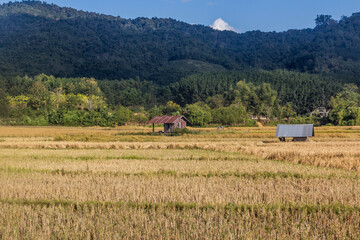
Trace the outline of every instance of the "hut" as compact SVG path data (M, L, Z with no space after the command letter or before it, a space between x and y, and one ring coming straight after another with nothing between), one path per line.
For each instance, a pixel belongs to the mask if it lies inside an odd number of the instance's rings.
M301 141L308 141L308 138L311 137L315 136L314 132L314 128L313 124L298 124L294 125L282 124L278 124L277 126L276 137L278 137L282 143L286 141L286 137L292 137L294 142Z
M176 128L178 128L183 129L187 127L187 125L192 125L192 124L188 119L183 116L156 116L147 123L149 124L153 124L153 132L155 132L155 124L164 124L164 133L173 133Z

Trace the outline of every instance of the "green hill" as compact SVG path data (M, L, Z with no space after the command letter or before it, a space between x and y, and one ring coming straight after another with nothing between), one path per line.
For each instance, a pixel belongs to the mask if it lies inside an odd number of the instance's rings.
M330 75L335 75L340 81L360 83L360 14L356 13L349 17L344 17L339 21L329 19L323 22L318 21L315 29L293 30L279 33L254 31L241 34L217 31L205 26L188 24L171 19L147 18L138 18L133 20L87 12L34 1L23 1L25 2L8 3L0 5L0 74L5 76L28 75L32 76L42 73L50 74L60 77L94 77L98 79L123 79L139 77L163 85L178 81L183 77L194 73L213 72L227 70L242 70L250 67L268 70L283 69Z

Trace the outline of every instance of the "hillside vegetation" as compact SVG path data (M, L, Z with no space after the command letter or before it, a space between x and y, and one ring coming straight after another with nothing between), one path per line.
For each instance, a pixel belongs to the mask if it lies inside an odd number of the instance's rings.
M205 26L188 24L171 19L148 18L127 19L80 11L35 1L25 1L20 3L7 3L0 6L0 68L2 75L25 75L34 76L41 73L50 74L60 77L94 77L98 79L123 79L139 77L160 84L166 84L177 81L188 74L200 71L208 71L207 67L194 68L194 61L200 65L214 64L220 66L216 69L238 70L250 67L268 70L283 69L314 73L335 74L339 79L359 83L360 37L360 14L356 13L349 17L343 17L339 22L321 15L316 19L317 27L313 29L291 30L282 33L253 31L241 34L217 31ZM186 65L183 61L192 63Z
M37 1L20 2L1 4L0 12L0 117L6 117L3 123L41 125L55 124L66 125L91 125L112 126L131 122L144 123L151 116L165 114L183 114L195 121L195 125L217 124L232 125L253 125L249 115L263 116L276 121L312 122L319 124L355 125L360 123L359 75L360 51L360 14L355 13L350 17L343 17L338 22L327 15L317 15L315 29L293 30L279 33L254 31L241 34L227 31L221 32L205 26L188 24L171 19L147 18L127 19L106 15L75 10ZM328 119L303 118L320 106L334 108Z
M167 87L159 87L151 82L135 79L116 81L97 81L92 78L57 78L43 74L32 78L26 77L0 78L0 118L0 124L26 125L109 126L121 125L131 123L144 123L151 118L158 115L185 115L196 127L211 124L254 126L256 121L249 118L253 115L265 116L270 124L281 122L326 124L330 123L338 125L360 125L360 95L359 88L353 84L347 84L343 87L330 79L324 78L320 76L279 71L272 72L264 71L251 71L216 74L205 74L193 75ZM333 108L328 118L318 117L316 113L310 117L308 111L322 105L327 105ZM175 103L169 99L176 99Z

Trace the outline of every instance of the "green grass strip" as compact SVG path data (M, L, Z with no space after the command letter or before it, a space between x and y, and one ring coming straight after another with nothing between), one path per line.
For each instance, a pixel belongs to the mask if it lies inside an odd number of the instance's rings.
M8 204L28 206L59 207L58 206L74 208L72 209L77 210L87 207L96 207L111 208L115 207L126 208L150 210L150 209L159 210L173 210L177 211L196 210L201 210L205 211L212 210L219 210L239 212L258 212L260 211L277 212L277 211L294 213L295 212L305 212L309 214L314 213L329 213L329 212L337 214L350 213L360 213L360 206L354 206L338 203L314 205L310 204L302 204L290 202L282 204L236 204L232 203L224 204L203 204L195 203L173 202L158 203L148 202L112 202L90 201L81 202L69 200L47 200L43 199L39 200L15 199L0 199L0 204Z
M137 172L133 173L123 172L113 172L109 171L103 172L96 172L84 170L76 170L76 171L60 169L53 170L47 169L38 169L5 167L0 168L0 173L17 174L27 174L36 173L56 175L67 176L83 176L89 175L93 176L126 177L163 177L186 178L200 177L207 178L215 177L222 178L232 177L246 179L278 179L276 178L284 179L288 178L297 179L341 179L339 178L348 179L352 179L356 180L360 179L358 175L337 175L333 174L325 175L305 174L289 172L273 172L263 171L251 173L241 172L195 172L189 173L183 172L179 172L168 170L163 170L144 172Z
M149 160L172 161L256 161L255 157L239 155L240 156L220 156L216 157L196 156L183 157L173 158L161 159L157 157L147 157L134 155L114 156L75 156L77 157L69 156L62 156L30 155L25 158L32 160L47 160L52 159L50 160L67 161L67 160L74 161L96 161L119 160ZM25 156L14 156L4 155L0 157L0 159L7 159L11 157L11 159L23 159Z

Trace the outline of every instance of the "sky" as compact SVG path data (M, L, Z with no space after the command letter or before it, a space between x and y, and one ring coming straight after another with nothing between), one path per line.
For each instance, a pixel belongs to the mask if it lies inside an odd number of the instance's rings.
M125 18L152 17L171 18L193 24L199 24L207 26L211 25L219 29L226 29L241 32L256 30L267 31L265 32L274 31L278 32L293 29L313 28L315 25L314 20L318 14L327 14L332 15L334 19L338 20L343 15L348 16L356 12L360 12L360 0L47 0L46 2L88 11L118 16ZM0 1L2 3L9 1Z

